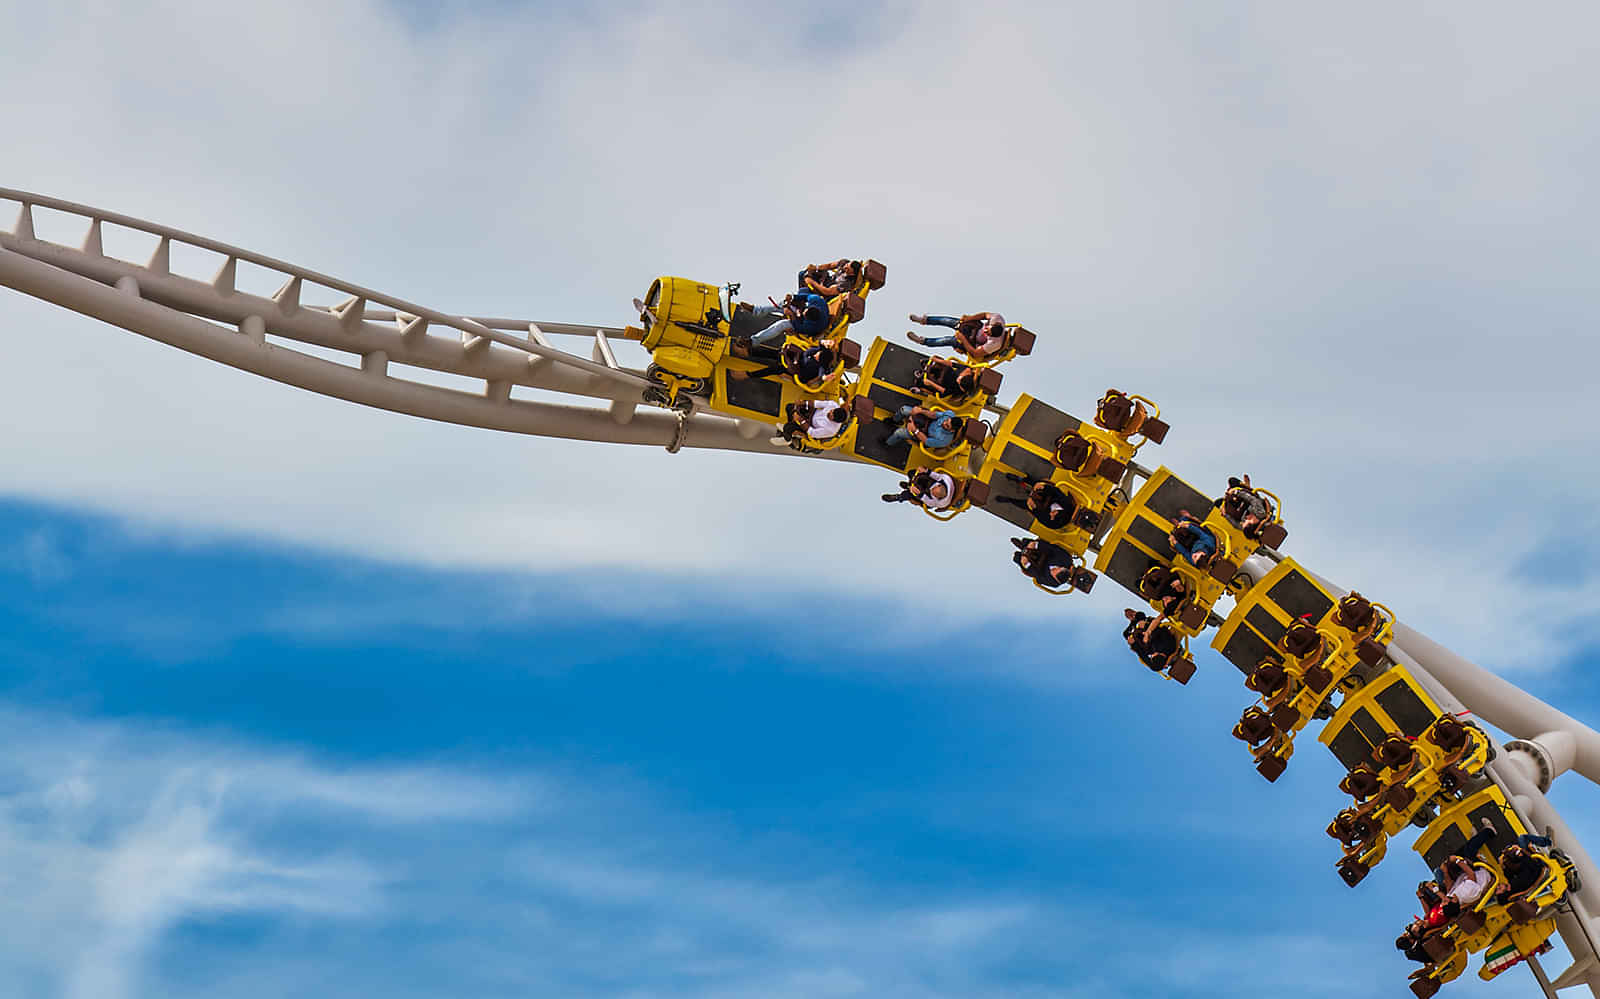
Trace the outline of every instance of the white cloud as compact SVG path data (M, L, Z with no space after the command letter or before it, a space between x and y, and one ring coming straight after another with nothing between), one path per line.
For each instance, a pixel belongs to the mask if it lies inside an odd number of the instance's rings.
M4 561L18 566L34 584L41 587L50 586L64 582L72 576L73 566L72 561L62 550L58 540L51 532L45 529L36 529L25 532L4 556Z
M1009 390L1031 390L1079 412L1110 382L1160 398L1177 428L1159 455L1205 485L1246 466L1285 496L1295 526L1291 550L1338 577L1480 641L1478 601L1436 600L1460 578L1453 556L1464 533L1514 560L1530 513L1556 521L1594 498L1594 476L1570 470L1557 488L1523 484L1597 443L1585 407L1594 307L1581 252L1597 220L1586 188L1594 137L1573 109L1595 86L1581 43L1596 15L1583 5L1508 23L1492 5L1344 6L1336 16L1266 4L1216 11L1094 5L1000 8L931 3L802 12L731 5L567 13L513 5L411 18L378 3L214 7L172 0L147 8L9 5L17 47L0 72L7 91L35 95L15 110L5 181L158 219L461 311L614 322L653 273L671 271L777 287L801 259L852 249L886 259L892 275L865 329L894 336L906 310L999 305L1045 334L1040 353L1007 372ZM881 587L910 565L957 564L974 586L1025 597L1004 557L1002 526L973 515L948 531L872 499L890 480L865 468L528 440L422 423L297 394L7 294L0 319L13 333L0 417L20 431L0 442L6 490L198 529L240 531L438 565L686 567L772 583L775 558L788 572L837 572ZM1515 605L1525 584L1491 568L1473 596ZM1501 622L1507 650L1561 630L1543 620ZM1347 544L1385 557L1334 573Z

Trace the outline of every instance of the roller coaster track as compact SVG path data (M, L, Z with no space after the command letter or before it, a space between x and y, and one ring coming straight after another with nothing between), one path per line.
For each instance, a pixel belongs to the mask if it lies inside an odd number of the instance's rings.
M16 206L15 224L0 233L0 285L235 368L334 398L423 418L520 434L611 443L760 452L799 458L798 452L769 442L770 426L697 408L683 415L643 404L644 373L618 364L613 339L624 332L614 327L451 315L211 239L84 205L12 189L0 189L0 201ZM1556 924L1574 962L1551 981L1534 958L1527 962L1545 994L1584 985L1600 998L1600 871L1545 794L1568 771L1600 783L1600 733L1397 621L1390 650L1446 711L1475 715L1513 737L1485 767L1527 829L1548 831L1581 876L1582 887L1571 891ZM35 208L76 220L84 236L75 247L36 237ZM107 226L142 234L152 248L142 264L106 254ZM219 260L210 277L180 275L173 267L174 249ZM267 296L239 288L240 264L271 273L279 290ZM406 369L441 373L482 385L474 393L404 377ZM1131 465L1125 485L1150 473ZM1343 595L1345 589L1319 579L1330 592ZM819 457L850 460L837 451Z

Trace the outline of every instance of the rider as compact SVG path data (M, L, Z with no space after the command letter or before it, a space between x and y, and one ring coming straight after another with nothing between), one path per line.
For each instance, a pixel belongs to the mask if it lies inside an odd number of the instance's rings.
M730 377L739 380L777 375L791 374L804 385L813 385L822 381L832 372L839 361L836 340L825 340L811 347L802 347L796 344L787 345L782 349L779 362L746 372L734 370L729 373Z
M1442 883L1447 883L1445 913L1453 918L1462 908L1472 908L1494 882L1496 876L1487 867L1474 864L1460 855L1448 857L1441 867Z
M860 282L861 261L844 258L829 263L809 265L799 273L798 287L801 292L810 291L829 299L852 292Z
M1159 671L1167 667L1179 648L1178 637L1164 624L1165 614L1152 618L1148 615L1132 609L1125 609L1125 616L1129 623L1122 634L1128 645L1150 670Z
M1501 851L1498 858L1506 880L1496 891L1496 901L1502 903L1533 888L1544 875L1546 868L1529 850L1530 846L1550 847L1552 841L1547 837L1523 833L1518 840Z
M915 439L929 450L943 450L953 445L966 422L953 412L946 410L933 410L918 406L907 405L899 408L890 421L900 424L885 440L886 446L896 446Z
M956 502L961 493L962 482L943 469L918 469L906 480L901 483L901 491L897 494L882 494L881 499L885 502L919 502L927 509L934 511L947 509Z
M1249 475L1228 478L1228 488L1223 496L1213 501L1213 506L1221 509L1224 517L1240 528L1247 537L1254 538L1260 533L1260 529L1272 520L1272 512L1266 500L1252 488Z
M980 390L980 370L947 358L931 357L916 370L913 389L921 389L946 401L962 403Z
M1013 553L1013 561L1026 576L1048 587L1057 587L1073 582L1074 565L1071 553L1061 547L1037 538L1012 538L1011 542L1018 550Z
M1181 575L1167 566L1154 565L1140 577L1137 586L1137 592L1153 602L1158 603L1162 614L1169 617L1174 615L1189 596L1190 592Z
M1203 569L1217 552L1218 544L1215 535L1188 511L1182 511L1169 536L1169 542L1176 555L1184 561Z
M1018 506L1029 511L1042 526L1050 530L1060 530L1069 526L1079 511L1079 505L1075 499L1050 480L1034 480L1026 476L1006 473L1004 478L1025 486L1029 490L1024 498L1004 496L997 497L995 502Z
M828 331L831 319L826 301L823 296L811 291L802 291L788 296L777 312L782 318L750 338L753 346L765 346L775 342L781 342L784 337L793 334L810 339L815 339Z
M994 312L979 312L958 317L912 314L908 317L914 323L947 327L955 330L954 335L927 337L908 331L908 338L918 344L933 347L956 347L972 358L985 358L1000 353L1006 342L1005 320L1001 314Z
M791 439L796 432L812 440L820 442L830 440L842 432L850 417L850 411L841 403L831 400L811 400L791 404L788 408L788 420L784 428L784 439Z

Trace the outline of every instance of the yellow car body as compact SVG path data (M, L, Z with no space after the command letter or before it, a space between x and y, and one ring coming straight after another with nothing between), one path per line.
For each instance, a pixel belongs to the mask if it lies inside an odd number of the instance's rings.
M765 367L763 363L734 355L733 341L766 328L778 320L769 310L733 300L737 286L721 287L683 277L665 276L656 279L638 305L641 327L628 327L626 333L652 353L646 377L654 383L646 392L644 401L685 412L693 407L693 397L700 397L712 410L761 422L781 423L788 405L801 401L848 396L843 362L817 385L803 385L787 374L754 379L735 377ZM811 345L811 341L790 335L785 342ZM848 326L848 315L832 329L840 331Z

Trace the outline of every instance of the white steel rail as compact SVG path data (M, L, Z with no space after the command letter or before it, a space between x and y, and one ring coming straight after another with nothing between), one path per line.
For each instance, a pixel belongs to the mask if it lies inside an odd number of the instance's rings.
M767 442L771 427L698 409L684 416L642 404L643 373L618 364L610 339L624 331L614 327L510 319L453 316L253 252L146 221L28 192L0 188L0 199L18 205L17 222L11 231L0 230L0 285L242 370L347 401L435 420L516 433L591 441L797 455L793 450ZM1545 992L1585 984L1600 998L1600 871L1545 795L1556 778L1569 771L1600 783L1600 733L1397 622L1391 652L1450 711L1469 711L1514 737L1488 769L1528 829L1549 829L1581 874L1582 888L1572 892L1557 925L1575 961L1551 983L1535 964L1531 967ZM159 241L145 265L105 255L103 233L106 223L143 233ZM79 248L40 240L35 235L34 206L81 219L85 233ZM209 282L172 273L171 252L174 245L196 247L224 258ZM412 366L482 381L483 391L475 394L396 377L390 365ZM236 281L240 261L279 274L283 283L271 298L240 291ZM271 342L267 335L358 356L359 366L342 364ZM556 395L597 400L601 406L577 406L510 398L516 386ZM590 356L586 358L551 345L550 335L590 337ZM310 306L300 301L307 288L323 288L343 298L336 306ZM1253 578L1271 566L1257 557L1245 566ZM825 457L852 460L836 451ZM1347 592L1321 579L1335 593Z
M793 450L768 443L768 427L701 410L686 417L642 406L643 376L618 364L606 338L619 328L558 323L527 324L521 337L266 256L150 222L28 192L0 188L0 200L17 204L17 221L10 231L0 230L0 284L224 364L333 397L424 418L510 432L604 442L734 450L793 455ZM83 223L83 242L77 249L35 237L34 206L77 216ZM146 234L157 241L152 257L142 266L104 252L105 223ZM192 246L224 258L216 275L208 282L172 272L173 246ZM397 377L390 365L412 366L482 381L479 395ZM240 261L277 274L283 283L272 297L257 296L236 287ZM514 386L603 401L604 409L510 398ZM359 357L359 369L268 341L269 335ZM546 334L592 336L590 358L556 348ZM302 296L320 287L344 299L330 308L302 304Z

